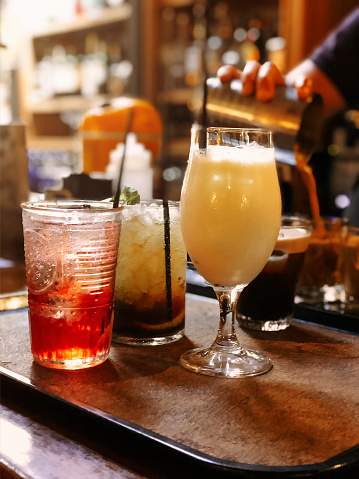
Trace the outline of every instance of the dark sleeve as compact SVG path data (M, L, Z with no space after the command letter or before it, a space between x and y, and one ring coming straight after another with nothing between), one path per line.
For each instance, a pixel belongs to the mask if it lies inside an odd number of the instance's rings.
M337 87L344 97L349 107L355 109L359 108L359 8L355 8L343 21L324 41L312 54L310 58L332 81Z

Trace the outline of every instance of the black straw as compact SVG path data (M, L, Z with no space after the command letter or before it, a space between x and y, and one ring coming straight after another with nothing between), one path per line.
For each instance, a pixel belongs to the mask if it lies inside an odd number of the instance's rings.
M207 115L207 95L208 91L207 82L208 75L207 62L207 48L209 32L209 11L211 4L210 0L207 0L204 13L205 35L203 49L202 55L203 55L202 63L204 80L203 85L203 95L202 112L201 125L202 127L199 133L199 139L198 137L199 144L199 148L202 149L206 148L206 132L208 120Z
M172 297L171 271L171 251L170 228L170 217L169 206L168 201L164 200L163 199L164 219L164 229L165 251L165 263L166 285L167 314L169 322L173 320Z
M207 85L207 75L205 75L204 83L203 88L203 99L202 112L202 116L201 125L202 127L199 133L199 148L202 149L206 148L206 139L207 117L207 94L208 90Z
M113 204L113 208L117 208L119 205L119 200L121 192L121 185L124 166L126 154L126 148L127 144L128 136L131 130L132 119L133 115L133 111L131 108L128 113L126 129L125 136L124 146L120 165L120 170L118 182L117 189Z

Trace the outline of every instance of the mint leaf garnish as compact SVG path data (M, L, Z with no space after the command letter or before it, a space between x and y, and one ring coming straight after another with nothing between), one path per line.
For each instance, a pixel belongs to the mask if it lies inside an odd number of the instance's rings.
M140 195L136 189L130 187L124 186L120 194L120 198L119 199L122 203L130 205L134 205L140 203ZM114 202L115 197L114 195L111 199L105 200L108 201Z
M129 205L134 205L140 203L140 195L136 189L126 186L122 189L120 196L120 200Z

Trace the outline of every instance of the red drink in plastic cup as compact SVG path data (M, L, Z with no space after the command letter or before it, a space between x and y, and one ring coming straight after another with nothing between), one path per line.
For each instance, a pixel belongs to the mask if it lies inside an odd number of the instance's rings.
M113 208L111 203L91 202L44 202L22 204L27 282L28 288L31 349L35 361L44 366L54 368L75 369L93 366L104 362L108 356L111 343L113 319L113 300L121 215L121 208Z

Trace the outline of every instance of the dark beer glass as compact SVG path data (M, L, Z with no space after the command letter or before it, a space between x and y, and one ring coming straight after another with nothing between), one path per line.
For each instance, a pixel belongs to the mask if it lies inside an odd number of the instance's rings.
M241 327L258 330L273 331L285 329L291 324L292 319L296 285L303 264L311 233L312 227L311 221L300 217L292 216L283 216L279 236L272 254L261 273L243 290L237 303L236 316Z

